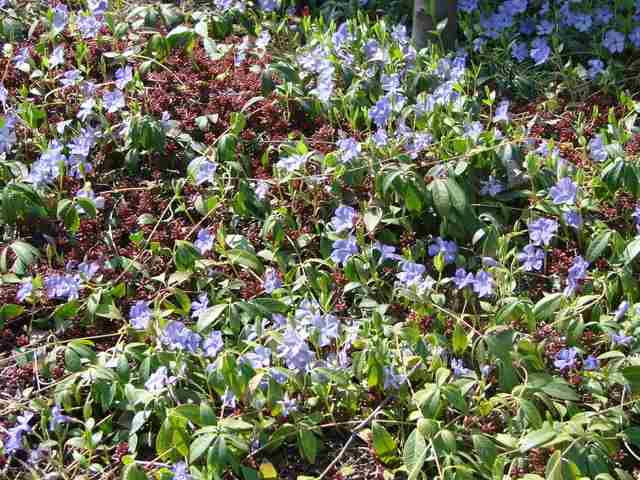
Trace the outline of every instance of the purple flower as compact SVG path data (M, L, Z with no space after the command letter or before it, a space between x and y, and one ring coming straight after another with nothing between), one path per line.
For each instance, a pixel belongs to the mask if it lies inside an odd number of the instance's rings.
M520 63L524 61L529 55L529 50L526 42L522 41L518 41L513 43L511 47L511 53L512 57L516 59Z
M103 25L101 21L97 19L94 15L76 15L76 24L82 35L83 39L93 38L97 36L99 32Z
M104 15L108 8L108 0L88 0L89 9L94 15L99 16Z
M147 329L152 316L152 312L149 306L150 302L139 300L131 308L129 314L129 319L132 325L135 329L142 330Z
M228 408L235 409L236 407L237 399L235 395L227 388L221 398L222 402L222 409L224 410L225 407L230 407Z
M551 49L548 44L546 39L542 37L538 37L532 41L530 53L531 58L533 59L536 65L540 65L546 62L551 52Z
M290 413L297 411L298 407L297 406L297 400L288 398L288 393L285 393L283 400L278 401L277 404L280 405L282 411L281 414L284 417L288 417Z
M214 241L215 240L213 236L207 229L200 229L197 235L197 239L194 243L195 248L198 250L201 255L205 255L208 252L213 249Z
M469 138L476 142L477 142L480 136L484 132L484 128L479 121L475 121L470 123L465 123L464 128L464 135Z
M288 328L283 335L283 342L278 349L278 355L285 361L287 368L298 371L307 371L311 363L315 358L315 354L310 350L304 338L299 335L295 330Z
M464 376L468 375L472 372L465 367L463 362L461 359L453 358L451 360L451 369L452 367L454 377L458 378Z
M173 475L173 480L193 480L193 478L190 474L187 466L185 462L178 462L172 467L171 472Z
M29 56L29 48L24 47L17 52L13 58L14 63L16 68L22 70L29 70L29 65L28 61L30 57Z
M615 321L619 321L624 317L628 310L630 306L629 302L625 301L621 302L616 311L614 315L614 317Z
M582 217L578 211L568 211L570 212L565 212L563 216L564 220L568 226L572 227L579 230L583 223Z
M222 349L224 345L222 335L220 331L214 330L205 338L202 344L202 348L206 356L214 358Z
M554 366L561 371L565 371L576 367L577 359L578 352L576 348L573 347L569 348L565 348L559 351L556 355L554 362Z
M474 279L473 288L474 292L476 292L480 298L494 294L493 293L493 286L494 282L491 274L484 270L479 270L476 274Z
M191 310L191 318L199 318L207 309L209 305L209 301L207 293L203 291L197 298L197 300L192 301Z
M505 190L504 184L496 179L492 174L486 181L481 181L481 187L480 194L487 196L495 197L499 194Z
M540 218L528 224L528 228L531 241L533 245L549 245L550 242L553 236L558 230L558 225L555 220L546 218Z
M355 209L349 206L342 205L335 209L334 215L331 220L331 224L336 233L340 233L344 231L352 229L357 219L357 213Z
M594 9L594 15L596 23L604 25L609 23L613 17L613 13L610 8L605 6Z
M453 280L455 284L457 289L462 289L468 286L473 286L474 282L474 277L473 273L467 271L463 268L458 268L455 273Z
M51 55L48 59L48 67L53 68L59 65L63 65L65 63L64 52L64 45L57 45L54 49Z
M508 122L510 121L510 116L508 111L510 103L508 100L502 100L498 105L494 114L493 122L497 122L501 121Z
M77 114L77 118L84 122L93 112L93 108L95 107L96 103L93 98L89 98L83 102L80 106L80 110Z
M591 371L597 370L600 368L600 364L598 359L593 355L590 355L584 360L583 365L584 370Z
M195 165L195 173L194 177L197 185L200 185L206 182L214 183L215 178L215 174L218 166L217 163L211 161L203 157L198 157L192 161L189 166Z
M60 83L65 87L72 86L78 84L83 79L82 75L80 71L76 69L70 69L72 70L65 71L60 79Z
M244 355L243 359L249 362L253 369L264 368L268 368L271 363L271 349L264 347L259 345L255 347L254 352L250 352Z
M577 185L568 177L564 177L554 186L549 190L549 194L551 195L553 203L557 205L562 204L575 204L577 193Z
M133 80L133 70L131 66L128 65L123 68L119 68L115 74L115 84L118 89L124 90L128 83Z
M80 283L79 275L71 275L67 274L65 275L52 275L45 278L44 285L47 290L47 294L49 298L65 298L69 300L79 299L79 291L82 287Z
M448 241L444 240L440 237L436 237L435 241L428 247L428 252L431 257L434 257L442 252L445 264L453 263L455 261L458 251L458 247L454 241Z
M378 241L376 241L373 246L373 249L379 251L381 255L380 258L380 262L387 260L385 259L400 260L401 256L395 253L396 249L394 246L387 245L383 244Z
M388 141L388 136L387 132L383 129L379 128L372 137L375 145L380 148L381 148L387 145Z
M283 284L278 274L277 270L272 268L268 268L264 274L263 283L263 287L266 293L270 294L276 290L282 287Z
M279 160L276 164L276 166L285 170L289 172L293 172L297 170L306 163L309 157L309 154L303 155L293 154L288 157L283 158Z
M55 29L62 31L65 27L67 22L68 16L68 9L66 5L62 4L58 4L53 10L53 25Z
M66 423L70 420L70 417L63 415L61 407L55 404L51 411L51 418L49 424L49 429L54 430L59 425Z
M78 265L78 271L84 278L84 279L88 281L92 279L100 269L101 265L97 260L93 262L83 262Z
M478 9L478 0L459 0L458 3L458 9L463 12L467 13L471 13Z
M277 0L258 0L259 2L260 8L266 12L271 12L275 10L279 7L279 1Z
M383 386L384 390L394 389L395 390L399 389L402 384L406 381L406 377L403 375L398 373L391 367L384 367L383 370L384 383Z
M608 30L604 35L602 42L603 46L612 54L618 53L622 53L624 51L625 35L622 33L615 30Z
M356 238L351 234L347 239L341 239L334 241L333 246L333 250L330 257L335 263L343 265L354 255L357 255L359 251Z
M633 336L627 336L623 334L625 333L612 333L614 334L610 334L610 337L612 342L612 346L628 346L632 343L634 339Z
M640 203L635 206L635 208L633 214L631 215L634 219L636 229L640 234Z
M589 79L593 80L604 71L605 66L602 60L598 59L592 59L588 61L588 67L587 74Z
M543 265L545 257L544 251L532 244L528 244L530 245L525 246L522 252L517 255L518 261L522 263L525 271L540 271Z
M426 271L426 267L423 265L406 261L402 261L401 264L402 271L396 275L399 281L407 288L411 287L411 286L420 282L425 271Z
M17 417L17 424L8 430L8 436L5 442L4 449L5 453L10 456L16 451L22 448L22 444L23 434L32 432L32 428L29 424L35 413L27 411L22 415Z
M347 163L359 157L361 150L361 145L353 138L346 138L338 141L337 144L339 151L339 156L340 162Z
M22 302L32 293L33 289L33 285L32 278L30 277L22 281L22 283L16 295L16 299L18 302Z
M104 93L103 97L103 101L108 113L114 113L124 108L125 108L126 104L124 95L122 91L116 88L115 90Z
M599 162L603 162L608 159L608 154L605 148L604 143L604 139L602 135L596 134L590 141L588 145L591 155L593 159Z
M629 35L629 38L631 42L634 46L636 48L640 48L640 27L637 27L633 29Z
M321 316L315 318L313 325L316 330L318 338L318 345L321 347L327 347L334 339L338 338L340 325L339 319L333 315L329 314Z
M162 332L160 340L172 350L184 350L191 353L194 353L200 345L201 341L200 335L192 331L179 321L170 321L165 327Z
M584 260L580 255L574 258L571 266L568 271L567 285L564 291L565 296L570 296L574 294L579 284L579 281L584 279L586 276L589 263Z
M388 96L386 95L377 101L375 105L371 107L368 114L370 119L373 120L378 127L384 127L388 122L392 112L392 108L391 103Z
M259 200L263 200L267 199L267 196L270 190L270 186L268 182L264 181L259 181L254 184L254 192L256 196Z
M542 20L537 24L536 28L537 34L541 36L548 35L553 31L554 25L553 23L548 20Z

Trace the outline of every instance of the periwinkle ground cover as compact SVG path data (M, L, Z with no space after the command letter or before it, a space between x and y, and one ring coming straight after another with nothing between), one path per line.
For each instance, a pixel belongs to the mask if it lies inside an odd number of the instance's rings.
M416 52L395 2L324 2L319 11L274 1L215 0L212 5L129 5L103 0L71 5L2 4L0 163L2 377L0 469L6 478L42 478L55 472L63 478L188 479L259 478L633 479L640 459L640 391L638 256L640 252L640 133L637 126L639 7L635 2L459 1L460 49L444 54L437 43ZM343 444L366 451L364 466L349 452L336 456Z

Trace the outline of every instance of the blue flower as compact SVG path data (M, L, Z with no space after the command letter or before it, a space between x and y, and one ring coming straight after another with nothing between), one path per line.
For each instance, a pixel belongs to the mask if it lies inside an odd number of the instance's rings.
M195 240L194 245L201 255L203 255L213 249L215 239L213 235L206 229L200 229Z
M373 246L373 249L379 251L381 255L380 258L380 262L387 260L385 259L399 260L403 257L395 253L396 249L394 246L387 245L383 244L378 241L376 241Z
M315 359L315 355L309 348L304 338L299 335L295 330L289 328L284 332L282 344L278 347L278 354L285 362L288 368L297 371L306 371L309 369L311 362Z
M275 10L279 7L279 1L277 0L258 0L259 2L260 8L266 12L271 12Z
M453 371L453 375L458 378L464 376L468 375L472 372L470 370L464 367L464 363L461 359L453 358L451 360L451 367Z
M383 129L379 128L372 137L375 145L380 148L386 146L388 142L388 136L387 132Z
M605 66L602 60L598 59L592 59L588 61L588 67L587 74L590 80L595 80L604 70Z
M133 70L131 66L128 65L123 68L119 68L115 74L115 84L118 89L124 90L128 83L133 80Z
M546 62L551 52L551 49L548 44L546 39L542 37L538 37L532 41L530 53L531 58L533 59L536 65L540 65Z
M511 45L511 53L512 57L516 59L520 63L524 61L529 55L529 50L526 42L522 41L517 41Z
M65 62L64 53L65 53L64 49L64 45L57 45L54 49L51 55L48 59L48 68L53 68L59 65L63 65Z
M630 32L629 37L629 38L631 42L634 46L636 48L640 48L640 27L636 27Z
M549 245L550 242L553 236L558 230L558 225L555 220L546 218L540 218L528 224L529 235L533 245Z
M597 370L600 368L600 364L598 359L594 356L593 355L589 355L584 361L583 366L584 370L591 371Z
M171 471L173 475L173 480L193 480L193 477L189 473L188 467L185 462L178 462L173 466Z
M586 276L589 263L584 260L580 255L574 258L571 266L568 271L567 285L563 292L567 296L573 295L579 284L579 281L584 279Z
M152 312L149 306L150 302L139 300L132 306L129 312L129 319L132 325L136 329L142 330L147 329L152 316Z
M54 27L60 31L64 29L66 25L68 17L68 7L63 4L58 4L53 10L53 20L52 22Z
M250 363L253 369L264 368L268 368L271 363L271 349L259 345L255 347L254 352L250 352L244 355L243 359L244 359Z
M214 330L205 338L202 344L202 348L206 356L211 357L215 357L222 349L224 345L222 335L220 331Z
M191 305L191 318L199 318L207 309L209 305L209 301L207 293L203 291L197 298L197 300L194 300Z
M283 284L277 271L277 270L270 268L265 271L263 282L263 287L266 293L270 294L277 289L281 288Z
M392 113L392 106L388 95L385 95L378 100L369 110L368 114L370 119L375 122L378 127L383 127L387 124Z
M440 253L442 253L444 258L445 264L454 263L457 256L458 250L457 244L453 241L446 241L440 237L436 237L435 241L428 247L428 252L431 257L434 257Z
M341 239L334 241L333 246L333 250L330 257L335 263L343 265L354 255L357 255L359 251L356 238L351 234L347 239Z
M52 275L45 278L44 285L47 290L47 294L49 298L65 298L69 300L79 299L79 291L82 287L80 281L79 275L71 275L67 274L65 275Z
M557 205L562 204L575 204L577 193L577 185L568 177L564 177L554 186L549 190L549 194L551 195L553 203Z
M293 154L288 157L283 158L279 160L276 164L276 166L285 170L289 172L293 172L297 170L306 163L311 154L299 155L301 154Z
M361 147L359 143L353 138L346 138L338 141L337 144L339 151L339 161L345 163L351 162L353 160L359 157L361 151Z
M476 292L480 298L494 294L493 293L493 278L490 273L484 270L479 270L476 274L474 279L473 288L474 292Z
M583 221L582 217L578 211L568 211L563 214L564 220L568 226L572 227L579 230L582 227Z
M90 281L97 273L101 267L100 263L96 261L92 262L83 262L78 265L78 272L83 276L85 280Z
M466 13L471 13L478 9L478 0L459 0L458 3L458 9Z
M330 345L331 341L339 337L340 321L336 316L330 314L317 317L314 320L313 326L315 327L318 338L318 344L321 348Z
M103 101L108 113L114 113L122 109L126 106L125 98L123 93L120 89L115 89L115 90L107 92L103 94Z
M528 244L530 245L525 246L522 252L517 255L518 261L522 263L525 271L540 271L543 265L545 257L544 251L532 244Z
M621 302L616 311L614 315L614 317L615 321L619 321L624 317L628 310L630 306L629 302L625 301Z
M383 367L383 374L384 380L383 389L386 390L392 389L395 390L399 389L402 384L406 381L406 377L403 375L398 373L391 367Z
M425 271L426 271L426 267L423 265L406 261L402 261L401 264L402 271L396 275L399 281L407 288L420 282Z
M561 350L556 354L554 362L554 366L561 371L565 371L576 367L577 359L578 352L576 348L572 347L570 348L566 348Z
M60 406L56 405L51 409L51 416L49 424L49 429L54 430L59 425L69 422L70 418L62 414L62 410Z
M276 403L281 406L281 414L283 417L287 417L293 412L297 411L298 407L297 406L297 400L289 398L288 393L285 393L284 398Z
M160 338L161 342L166 345L172 350L184 350L193 354L198 348L202 340L199 334L192 331L179 321L170 321L163 330Z
M16 295L16 299L18 302L22 302L32 293L33 289L33 282L31 276L22 282L20 287Z
M627 336L623 334L625 333L612 333L614 334L610 334L610 337L612 342L612 346L628 346L633 342L634 338L633 336Z
M344 231L352 229L357 219L357 213L355 209L349 206L341 205L335 210L333 218L331 220L331 224L335 232L340 233Z
M457 289L462 289L468 286L473 286L474 282L474 277L473 273L467 271L463 268L458 268L455 273L455 276L453 277L453 281L455 284Z
M625 38L624 34L615 30L608 30L604 35L602 42L603 46L612 54L618 53L622 53L624 50Z
M510 116L508 111L510 103L508 100L502 100L496 108L493 119L493 122L497 122L501 121L508 122L510 121Z
M477 142L480 136L484 131L483 125L479 121L475 121L470 123L465 123L464 128L464 135L469 138L476 142Z
M8 436L4 444L4 450L6 454L10 456L16 451L22 448L22 442L24 434L32 432L32 428L29 424L35 413L27 411L22 415L17 417L17 424L8 430Z
M493 197L495 197L499 194L505 190L505 185L501 182L496 179L492 174L488 179L488 180L480 182L481 186L480 193L482 195L487 195Z
M605 148L604 143L604 139L602 135L598 134L592 138L588 144L589 150L593 159L599 162L603 162L608 159L608 154Z

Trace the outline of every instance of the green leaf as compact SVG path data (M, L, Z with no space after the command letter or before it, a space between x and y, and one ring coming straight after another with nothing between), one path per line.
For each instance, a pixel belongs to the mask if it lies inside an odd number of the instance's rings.
M449 213L451 209L451 202L449 196L449 191L445 180L437 178L431 182L430 187L435 208L441 217L446 217Z
M310 462L308 463L314 464L316 459L318 448L318 441L315 435L309 430L302 428L298 433L298 446L301 453L304 458Z
M545 295L542 299L537 302L533 309L533 313L536 320L540 321L545 320L551 317L559 307L565 297L563 293L555 293L553 294Z
M229 304L221 304L215 305L207 309L199 316L198 321L196 326L196 330L200 332L207 328L216 321L229 306Z
M636 365L637 366L630 366L622 369L622 374L629 383L631 388L632 392L636 393L640 391L640 366Z
M492 469L497 456L497 449L494 443L490 439L483 435L477 434L473 434L472 439L474 449L479 455L484 465L490 470Z
M193 29L181 25L176 27L167 34L166 39L170 47L173 48L179 45L185 45L196 35Z
M427 453L427 447L425 439L417 429L414 429L405 442L403 453L403 460L408 473L408 480L417 480L425 461Z
M395 440L387 430L378 422L373 422L372 426L373 446L376 453L383 463L388 463L388 461L392 459L396 452L397 446Z
M636 238L636 239L630 242L625 249L622 256L625 265L628 265L633 262L640 252L640 238Z
M590 243L586 253L586 258L589 262L593 262L595 260L604 252L608 245L613 232L608 230L597 235Z
M196 437L196 439L191 443L190 448L189 460L191 464L192 463L199 459L206 451L219 434L214 433L208 433Z
M453 346L454 354L459 355L463 354L467 348L469 343L468 337L462 325L458 322L454 329L452 341Z
M17 240L12 243L10 247L17 257L16 261L13 268L19 275L25 273L27 267L34 263L39 258L40 254L38 250L27 242Z
M547 428L536 430L526 435L520 442L520 452L524 453L530 450L541 446L552 440L556 437L557 433L553 429Z
M133 463L128 465L124 468L123 473L122 480L149 480L146 474L137 464Z
M228 257L231 263L243 266L248 268L252 270L261 275L264 271L264 267L260 259L253 253L243 249L236 248L229 251L228 253Z

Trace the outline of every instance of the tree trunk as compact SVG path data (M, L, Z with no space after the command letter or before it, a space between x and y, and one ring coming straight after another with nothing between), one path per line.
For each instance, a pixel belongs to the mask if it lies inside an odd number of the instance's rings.
M455 41L457 34L457 0L414 0L412 37L418 50L424 47L436 38L431 32L435 31L438 25L442 20L447 19L447 24L444 30L441 34L443 43L446 49L452 49L455 45Z

